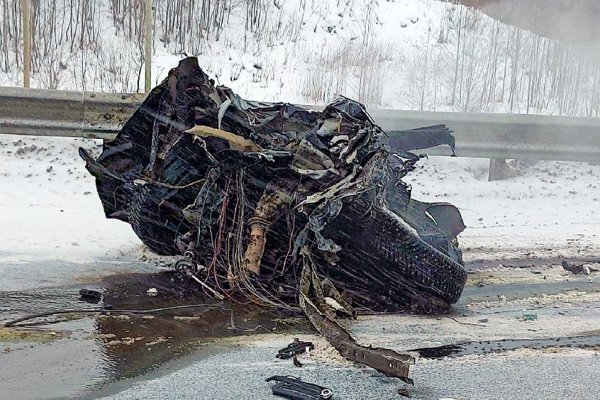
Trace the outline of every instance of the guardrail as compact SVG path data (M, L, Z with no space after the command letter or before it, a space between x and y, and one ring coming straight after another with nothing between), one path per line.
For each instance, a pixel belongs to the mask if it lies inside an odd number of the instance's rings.
M0 134L7 134L45 136L80 137L103 139L110 139L114 137L140 104L143 99L144 94L119 94L28 89L9 87L0 87Z
M407 129L438 124L444 124L452 130L456 139L456 155L464 157L499 159L544 160L588 162L600 162L600 118L589 118L485 113L421 112L386 110L371 110L371 114L381 127L389 131ZM445 148L434 148L425 152L431 155L451 155Z
M456 113L426 112L374 109L369 112L381 127L389 132L439 124L445 124L453 131L456 138L456 152L457 156L495 159L514 158L519 159L594 162L600 162L600 118L584 118L481 113ZM143 94L117 94L58 91L0 87L0 134L77 137L112 139L143 100ZM440 147L422 151L431 155L450 155L450 150Z

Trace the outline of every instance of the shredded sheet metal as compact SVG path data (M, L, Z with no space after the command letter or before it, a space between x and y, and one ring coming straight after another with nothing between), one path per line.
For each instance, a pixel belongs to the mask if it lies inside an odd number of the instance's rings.
M105 142L102 154L96 159L81 148L89 172L96 177L97 189L107 217L126 221L149 249L161 255L182 255L199 267L198 279L227 299L298 310L298 288L302 267L302 250L313 259L315 274L331 283L339 295L337 300L359 311L433 310L450 305L459 299L467 277L456 237L465 228L457 208L445 203L428 204L411 199L410 187L402 181L421 158L410 151L440 144L454 145L454 138L444 125L387 135L374 121L361 103L345 98L338 98L318 113L290 104L245 101L226 87L218 86L199 68L196 58L186 58L150 94L113 141Z

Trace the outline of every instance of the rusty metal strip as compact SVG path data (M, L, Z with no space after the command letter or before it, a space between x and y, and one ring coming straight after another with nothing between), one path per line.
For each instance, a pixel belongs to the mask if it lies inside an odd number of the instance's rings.
M325 301L318 297L323 295L320 284L309 262L305 262L302 272L299 294L299 304L311 323L342 356L351 361L368 366L388 376L395 377L413 385L413 380L409 377L410 365L414 364L414 358L407 354L401 354L389 349L363 346L357 343L351 335L332 318L332 312L327 313ZM310 296L311 291L316 296Z

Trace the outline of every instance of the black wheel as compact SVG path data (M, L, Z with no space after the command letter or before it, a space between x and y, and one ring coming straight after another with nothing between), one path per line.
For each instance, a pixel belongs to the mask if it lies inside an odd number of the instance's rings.
M164 204L168 199L170 189L150 184L146 184L136 190L131 199L129 206L129 221L135 233L150 250L160 255L175 255L179 254L179 250L176 245L176 241L179 231L180 220L174 218L173 211Z
M368 243L373 246L374 250L380 252L388 261L397 265L397 269L406 280L407 286L431 294L449 304L453 304L458 301L462 293L467 277L467 273L465 267L420 238L412 228L397 215L386 209L379 209L374 211L373 218L378 221L386 220L380 224L380 229L373 229L373 234L368 235Z
M459 300L467 278L467 273L463 265L420 238L416 230L399 216L385 207L377 206L369 209L367 202L358 200L347 204L339 216L327 226L325 236L332 238L334 242L342 246L339 267L335 268L335 273L350 276L353 280L343 279L345 281L353 281L369 293L386 293L385 299L381 299L384 309L387 301L399 304L411 304L416 300L432 297L436 298L447 304L453 304Z

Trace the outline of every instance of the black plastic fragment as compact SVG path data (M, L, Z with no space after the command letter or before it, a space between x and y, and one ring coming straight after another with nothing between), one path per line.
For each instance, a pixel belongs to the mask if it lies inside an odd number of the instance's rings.
M103 296L101 291L96 289L82 288L79 292L81 300L95 304L96 304L101 301L102 297Z
M274 381L278 382L272 387L272 394L294 400L325 400L333 398L333 393L330 389L314 384L301 381L300 378L289 376L273 376L265 380L268 382Z
M297 338L295 338L294 341L285 348L278 351L277 358L282 359L288 359L303 353L307 351L307 349L312 350L315 348L312 342L307 342L301 341Z
M398 152L403 152L429 148L441 145L448 145L455 156L455 139L452 135L452 131L444 125L434 125L436 126L425 127L408 130L396 130L388 131L389 139L389 144L393 151Z

